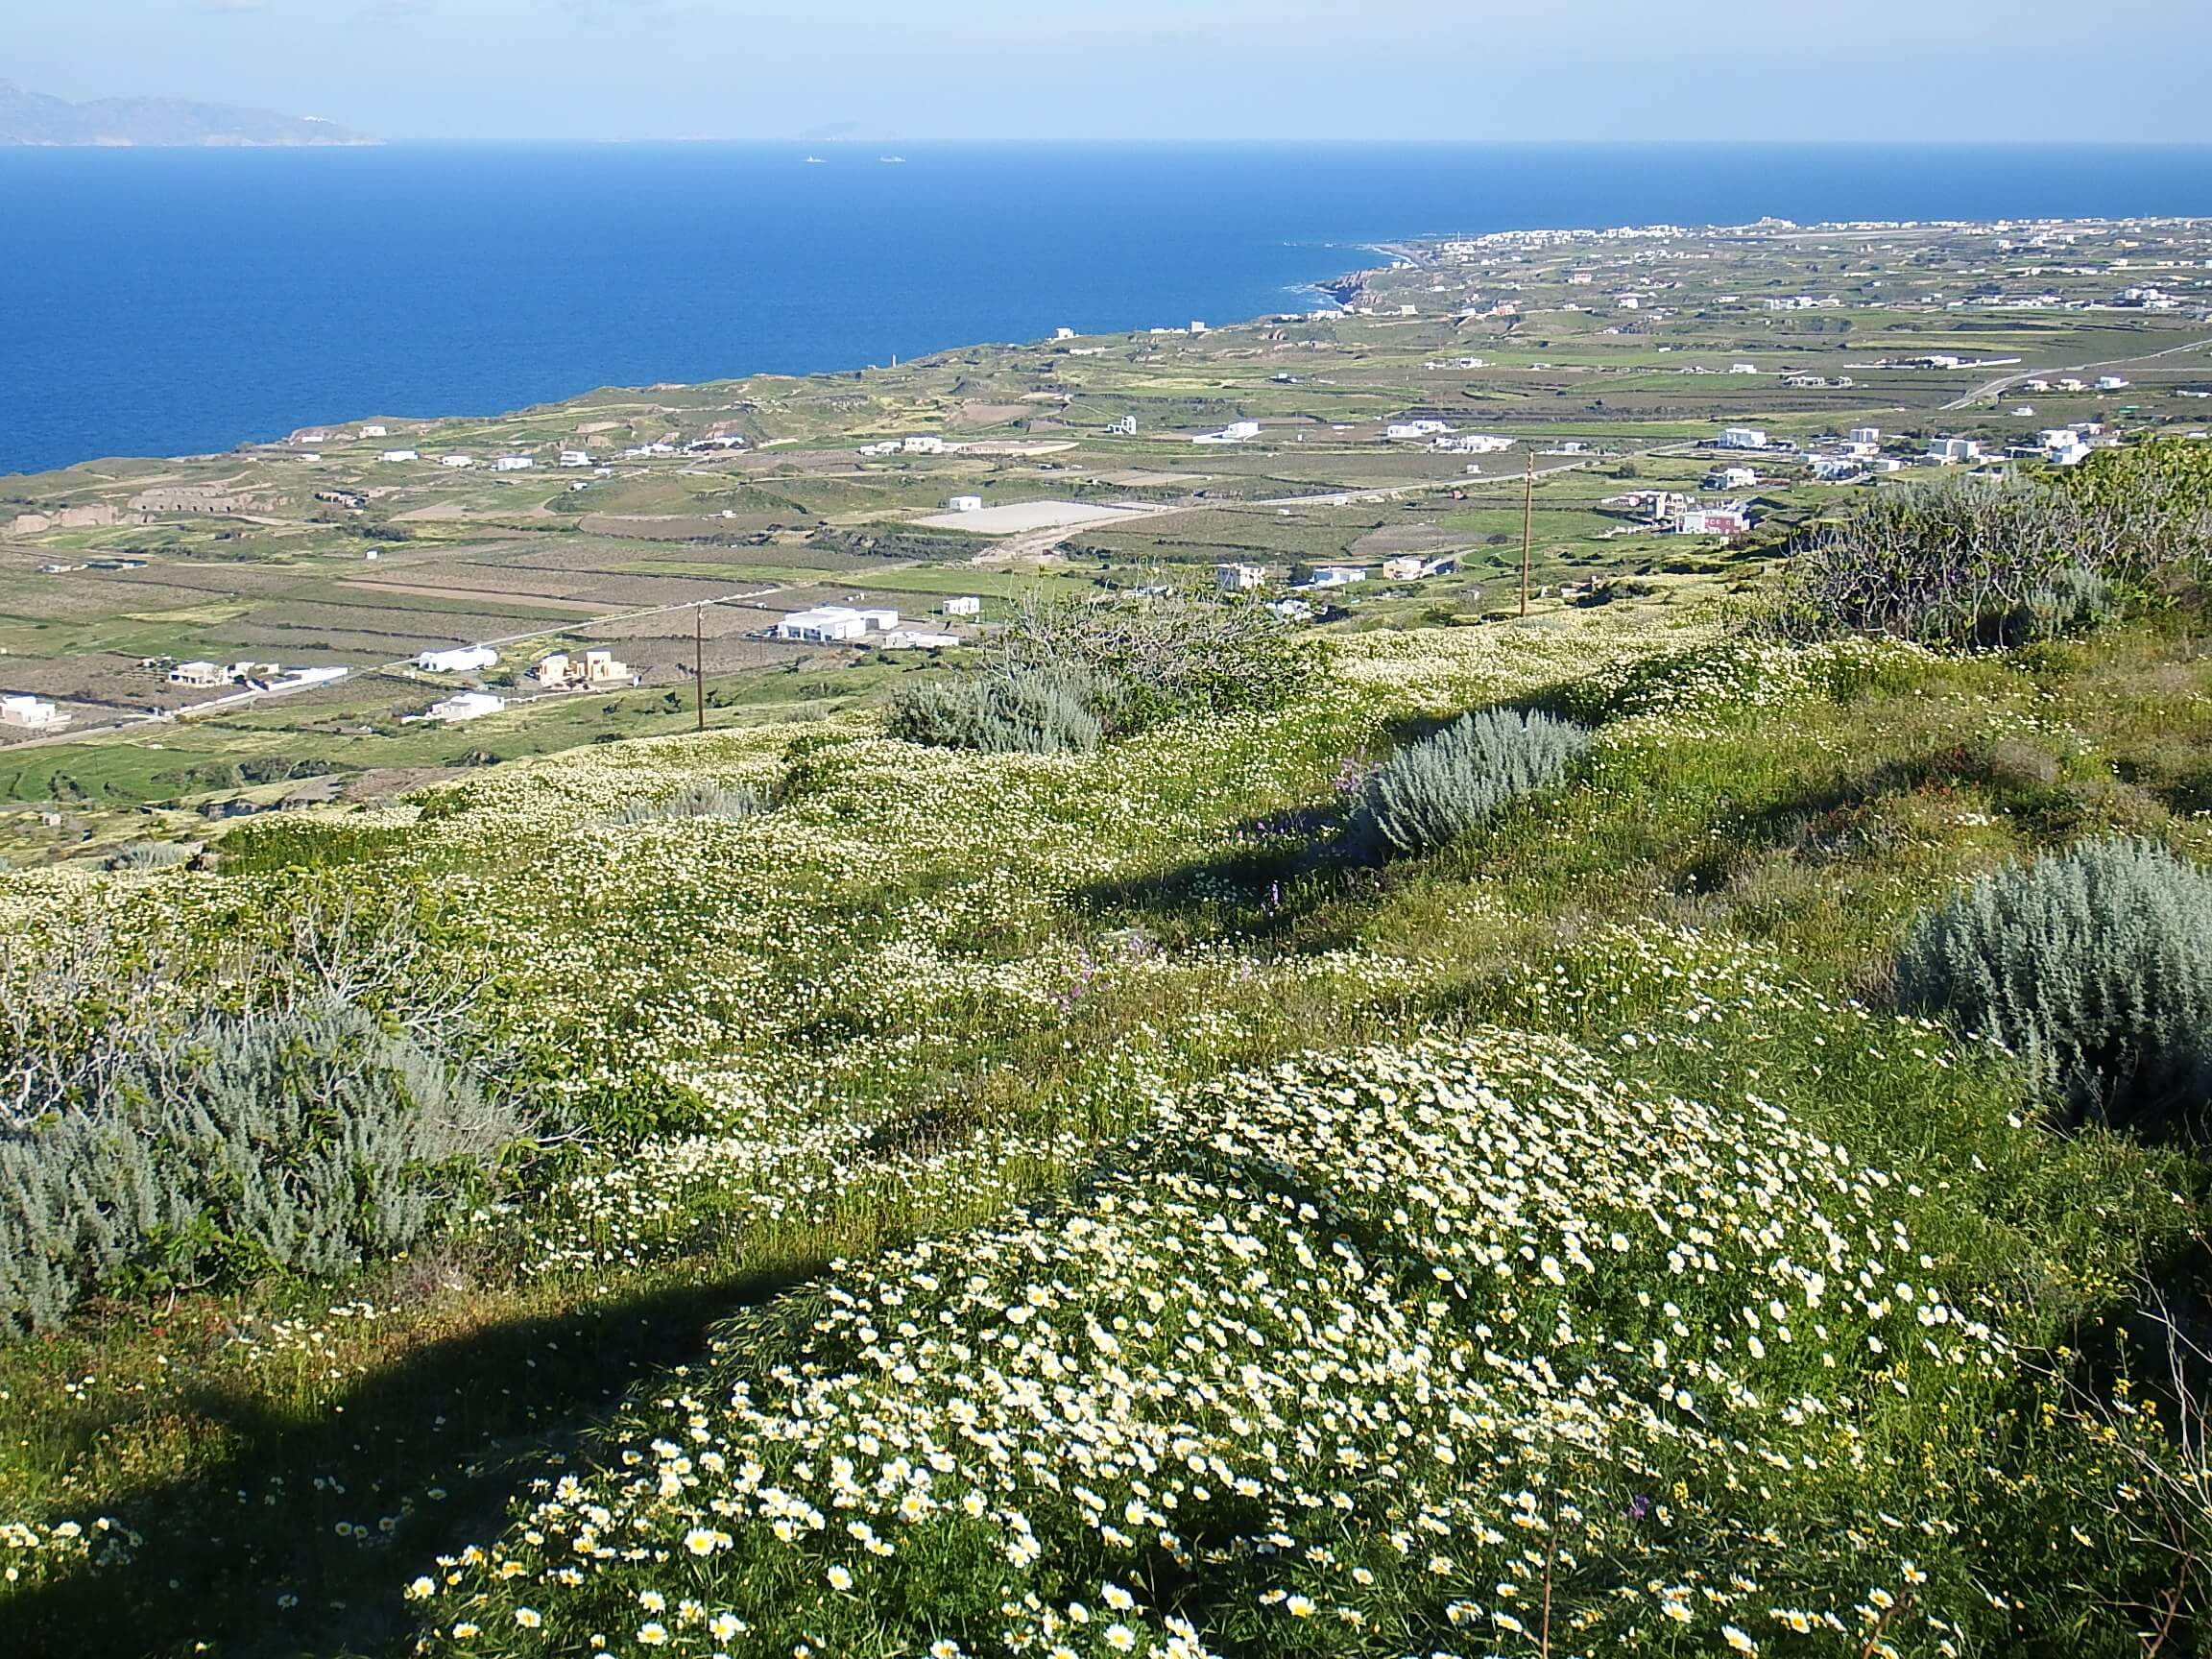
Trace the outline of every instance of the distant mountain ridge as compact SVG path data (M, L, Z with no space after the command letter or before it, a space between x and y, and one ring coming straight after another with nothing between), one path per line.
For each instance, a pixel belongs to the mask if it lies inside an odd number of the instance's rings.
M288 116L265 110L205 104L168 98L108 98L78 104L21 88L0 79L0 147L282 147L372 145L381 142L319 118Z

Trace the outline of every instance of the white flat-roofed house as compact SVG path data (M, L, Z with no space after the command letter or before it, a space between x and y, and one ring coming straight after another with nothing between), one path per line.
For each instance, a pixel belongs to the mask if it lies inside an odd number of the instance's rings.
M170 684L199 688L221 686L229 683L228 669L211 661L194 660L179 663L167 675Z
M506 698L475 690L458 693L435 704L426 711L426 718L448 722L465 721L502 711L507 708Z
M2101 391L2115 391L2128 388L2130 383L2127 378L2116 375L2102 375L2095 382L2095 389Z
M397 448L384 451L379 456L380 461L386 463L405 463L420 461L420 452L412 448Z
M1763 450L1768 447L1768 435L1766 430L1740 426L1723 429L1719 445L1723 448L1741 450Z
M1849 430L1846 440L1854 445L1862 445L1876 448L1880 446L1883 438L1882 429L1874 426L1863 426Z
M1710 490L1738 490L1754 488L1759 483L1755 469L1740 466L1731 466L1718 469L1704 478L1703 487Z
M1479 433L1456 434L1446 433L1436 437L1432 445L1439 453L1479 454L1501 453L1510 449L1518 440L1508 437Z
M1239 592L1257 589L1263 587L1266 581L1266 572L1263 566L1241 563L1222 563L1214 566L1217 587L1224 592Z
M489 646L476 645L465 647L428 650L421 653L415 661L416 666L422 671L437 673L466 673L492 666L497 662L497 652Z
M954 513L966 513L980 512L984 505L983 497L976 494L955 494L947 499L945 505L947 511Z
M1939 438L1931 440L1926 456L1932 462L1944 465L1962 464L1981 459L1981 447L1977 442L1960 438Z
M387 425L372 423L360 427L357 437L361 440L382 439L389 435Z
M905 436L901 445L902 451L908 454L937 454L945 452L947 446L942 436L927 434Z
M450 469L472 469L476 464L473 458L464 454L455 453L442 456L439 461L441 465Z
M520 455L507 455L496 458L493 464L493 469L496 472L511 472L533 469L537 463L531 457Z
M895 610L826 605L793 613L780 619L774 630L777 638L813 643L839 643L858 640L872 630L888 634L898 626L899 616Z
M1262 430L1260 422L1253 421L1238 421L1215 432L1198 434L1190 440L1196 445L1223 445L1248 442L1259 437Z
M593 458L589 451L580 449L564 449L559 452L558 465L563 468L573 469L582 469L590 468L593 464Z
M1382 578L1389 581L1420 580L1430 574L1428 562L1418 555L1386 558L1381 565Z
M895 629L883 633L881 643L884 649L938 649L958 646L961 642L959 637L952 634L913 629Z
M1448 435L1453 430L1447 421L1424 418L1387 423L1383 435L1385 441L1415 441Z
M30 731L48 731L57 730L70 723L71 716L60 711L53 702L29 695L0 696L0 725Z
M1676 533L1687 535L1741 535L1751 527L1745 511L1738 506L1719 507L1692 509L1681 516L1675 525Z
M1327 588L1362 583L1369 579L1369 570L1364 566L1341 565L1321 565L1313 566L1306 586L1310 588Z
M955 596L944 601L941 607L942 613L950 616L974 616L979 614L982 603L979 596Z
M1745 362L1731 363L1730 373L1737 375L1757 375L1760 372L1755 363Z

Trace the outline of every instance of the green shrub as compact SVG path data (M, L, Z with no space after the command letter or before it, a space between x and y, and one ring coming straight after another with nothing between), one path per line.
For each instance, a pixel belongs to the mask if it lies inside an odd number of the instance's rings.
M1886 489L1793 548L1788 582L1769 618L1779 633L1799 639L1883 634L1930 645L1979 648L2010 647L2092 627L2117 613L2116 577L2138 583L2150 580L2176 550L2146 543L2141 515L2116 502L2085 495L2038 478L1968 478Z
M610 824L624 825L680 819L741 819L767 810L771 805L763 794L751 788L723 786L701 781L688 784L675 795L662 800L637 799L626 803L609 817Z
M1897 961L1900 1000L1910 1009L1944 1013L1962 1028L1991 1037L2027 1060L2039 1088L2064 1099L2075 1120L2104 1120L2157 1132L2180 1130L2202 1134L2212 1094L2212 875L2146 841L2112 841L2089 844L1985 878L1914 926Z
M171 842L143 842L124 847L108 859L106 867L112 871L155 871L173 867L188 861L194 856L195 849L188 845Z
M1096 750L1107 728L1098 709L1105 698L1096 678L1079 670L1014 667L902 686L895 698L886 724L891 737L930 746L994 753L1087 753Z
M1406 749L1366 780L1353 824L1354 838L1399 854L1416 854L1441 846L1520 798L1559 781L1586 752L1592 736L1586 727L1541 712L1490 709L1469 714Z
M328 1276L410 1247L432 1229L469 1183L482 1178L526 1127L513 1107L487 1098L428 1050L349 1004L328 1002L278 1015L211 1015L179 1037L155 1045L92 1100L0 1129L0 1324L49 1329L86 1292L103 1287L163 1287L235 1281L271 1268Z

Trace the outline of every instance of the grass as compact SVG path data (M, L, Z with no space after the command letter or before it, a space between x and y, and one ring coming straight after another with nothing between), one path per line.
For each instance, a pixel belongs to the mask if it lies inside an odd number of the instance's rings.
M541 772L485 771L424 842L360 842L349 880L399 883L493 837L532 883L477 882L469 905L527 939L619 927L623 949L587 948L572 1042L612 1061L715 976L738 979L703 1004L732 1099L809 1099L802 1119L855 1140L816 1176L725 1169L726 1152L657 1153L676 1208L642 1218L554 1183L517 1215L333 1291L295 1284L106 1310L58 1337L0 1349L10 1431L0 1453L0 1514L116 1516L144 1538L130 1567L50 1572L11 1594L20 1652L396 1652L412 1622L397 1591L423 1561L496 1530L499 1498L551 1455L588 1463L610 1410L703 1352L710 1323L850 1262L1069 1191L1093 1155L1141 1124L1158 1088L1274 1063L1299 1050L1511 1026L1604 1046L1624 1026L1665 1029L1684 985L1741 986L1740 950L1838 1012L1774 1018L1740 1004L1706 1045L1657 1048L1635 1087L1784 1089L1794 1113L1951 1198L1914 1220L1943 1238L1953 1296L2001 1296L2030 1262L2045 1283L2022 1341L2071 1340L2186 1235L2202 1183L2195 1165L2095 1136L2066 1142L2004 1121L2005 1076L1834 1046L1845 996L1874 997L1903 922L1970 870L2111 827L2144 830L2212 854L2187 757L2211 734L2206 668L2186 630L2142 629L2080 649L1970 662L1887 655L1821 666L1738 653L1631 671L1665 642L1648 635L1591 682L1570 663L1606 637L1528 659L1503 636L1471 661L1449 635L1379 647L1448 700L1532 694L1614 713L1587 784L1545 807L1515 808L1431 858L1374 872L1333 850L1327 781L1343 756L1377 752L1420 714L1419 694L1344 697L1193 751L1174 734L1118 759L1007 762L1021 781L876 750L832 722L789 831L694 825L646 830L666 856L609 884L596 856L528 827L651 782L759 775L791 739L742 732L588 753ZM2061 761L2055 779L2024 782L1975 758L1998 741L2042 745ZM1019 822L1036 897L1009 906L989 859ZM797 835L755 877L729 857L757 834ZM792 1135L783 1106L738 1138L746 1159ZM767 1311L725 1339L726 1365L781 1328ZM1057 822L1087 840L1072 869L1044 827ZM926 915L930 946L917 962L905 933ZM790 933L803 915L840 918L830 932ZM971 813L987 808L1001 830L977 841Z

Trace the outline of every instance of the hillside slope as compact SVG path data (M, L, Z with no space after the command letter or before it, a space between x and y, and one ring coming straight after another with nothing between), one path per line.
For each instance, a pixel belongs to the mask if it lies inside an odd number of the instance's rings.
M265 110L156 97L109 98L75 103L26 89L0 80L0 146L70 147L310 147L369 145L379 142L320 118L288 116Z

